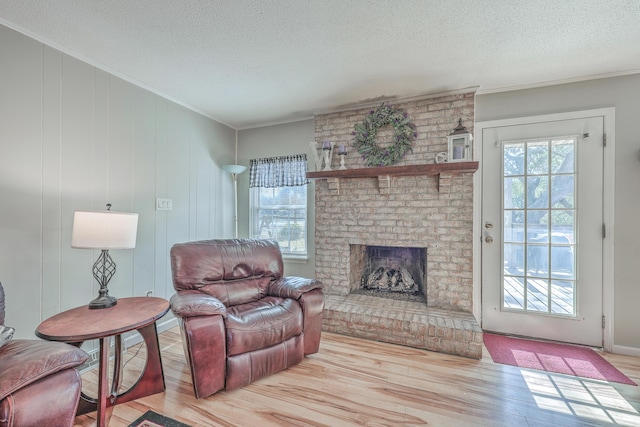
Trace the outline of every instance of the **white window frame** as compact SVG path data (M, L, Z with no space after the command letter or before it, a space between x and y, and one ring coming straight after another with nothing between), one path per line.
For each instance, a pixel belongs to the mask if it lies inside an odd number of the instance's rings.
M281 246L281 250L284 260L304 261L308 260L309 241L308 240L308 222L309 218L308 197L309 197L308 190L309 183L303 186L306 200L304 207L297 207L294 209L304 209L304 228L302 232L304 236L304 245L305 243L304 253L298 253L288 252L287 249ZM277 188L267 188L255 187L250 189L250 236L253 238L267 238L264 236L258 236L257 234L259 230L258 224L259 220L258 214L260 209L259 202L259 195L261 190L268 190L272 191ZM280 206L274 205L273 209L292 209L291 205L282 205ZM277 241L278 239L274 237L268 237Z

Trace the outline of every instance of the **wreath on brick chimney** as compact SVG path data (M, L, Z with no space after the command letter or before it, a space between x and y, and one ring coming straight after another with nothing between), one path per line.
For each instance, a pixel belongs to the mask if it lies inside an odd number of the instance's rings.
M377 167L394 165L403 158L406 152L411 150L413 141L418 136L415 125L409 119L407 113L392 107L389 103L384 103L372 110L371 110L362 123L355 124L353 133L351 134L355 136L354 144L364 161L366 166L377 166ZM393 144L383 148L378 145L375 140L378 130L387 125L392 125L394 129Z

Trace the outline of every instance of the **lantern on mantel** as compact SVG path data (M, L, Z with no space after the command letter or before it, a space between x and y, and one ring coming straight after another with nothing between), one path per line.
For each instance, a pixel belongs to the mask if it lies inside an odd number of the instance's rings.
M471 161L472 149L471 151L472 136L462 124L461 118L459 120L458 125L447 138L448 140L448 162L456 162Z

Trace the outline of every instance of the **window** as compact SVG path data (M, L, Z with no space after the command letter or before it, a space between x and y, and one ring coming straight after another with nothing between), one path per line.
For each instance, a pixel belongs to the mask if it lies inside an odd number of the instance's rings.
M251 192L250 196L251 222L250 231L253 238L273 239L277 241L285 258L307 258L307 185L306 173L307 169L306 155L290 156L251 160L250 177L250 184Z
M307 253L306 235L307 229L307 185L294 187L258 188L252 188L252 225L251 229L252 237L277 240L284 256L306 257Z

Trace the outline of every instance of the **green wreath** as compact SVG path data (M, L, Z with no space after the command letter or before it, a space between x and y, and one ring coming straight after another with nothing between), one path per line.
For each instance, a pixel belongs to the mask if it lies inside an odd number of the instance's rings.
M366 166L387 166L395 164L404 156L407 151L411 150L412 142L417 136L416 127L409 119L407 113L394 108L389 104L383 104L372 110L371 110L362 123L356 124L352 133L355 137L354 144L364 161ZM394 144L385 148L381 148L376 144L375 139L378 129L390 123L394 129Z

